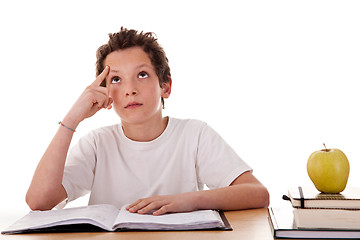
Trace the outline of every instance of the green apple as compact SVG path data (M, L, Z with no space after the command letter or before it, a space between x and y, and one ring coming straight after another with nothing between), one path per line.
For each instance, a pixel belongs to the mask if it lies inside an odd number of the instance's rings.
M319 191L325 193L340 193L345 189L347 182L349 174L350 168L349 162L345 154L341 150L337 149L327 149L324 143L325 149L318 151L313 152L310 156L307 163L307 171L309 176L311 180Z

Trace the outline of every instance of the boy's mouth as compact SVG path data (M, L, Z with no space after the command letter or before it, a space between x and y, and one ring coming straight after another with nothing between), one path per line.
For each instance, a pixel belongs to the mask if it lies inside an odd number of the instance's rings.
M143 105L143 104L136 102L132 102L128 103L125 107L125 109L130 109L139 107Z

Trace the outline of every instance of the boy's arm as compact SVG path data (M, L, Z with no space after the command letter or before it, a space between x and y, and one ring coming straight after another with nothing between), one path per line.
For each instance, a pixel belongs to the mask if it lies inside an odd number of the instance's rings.
M233 181L230 186L217 189L193 192L173 195L155 196L139 200L127 207L130 212L137 212L141 214L148 213L157 210L152 214L159 215L169 212L184 212L205 209L232 210L238 210L243 209L268 207L269 203L269 194L266 188L253 176L251 172L245 172Z
M66 156L73 134L73 132L63 127L60 127L37 166L31 183L26 195L26 201L29 207L33 210L47 210L51 209L66 198L67 198L67 194L62 185L62 177L64 170ZM65 118L63 123L67 122Z
M67 127L60 127L54 137L37 166L31 183L26 195L26 202L32 210L47 210L51 209L67 197L67 193L62 185L62 181L65 163L69 147L74 133L71 129L75 129L81 121L93 115L98 111L111 105L112 99L108 96L109 90L108 88L100 87L101 82L105 79L109 71L109 67L106 67L103 71L89 87L87 87L63 120L63 124ZM109 82L106 86L110 86Z

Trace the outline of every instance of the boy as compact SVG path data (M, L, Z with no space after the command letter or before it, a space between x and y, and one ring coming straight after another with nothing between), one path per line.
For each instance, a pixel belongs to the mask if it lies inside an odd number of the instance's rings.
M162 116L163 101L170 96L172 81L167 59L165 53L152 34L121 28L120 32L109 35L109 42L97 50L97 78L80 96L63 120L57 132L39 163L25 199L32 210L49 210L64 200L71 201L91 191L89 204L109 203L119 208L126 204L129 211L142 214L152 212L155 216L170 212L183 212L201 209L217 209L228 210L267 207L269 203L269 195L266 188L252 175L252 169L236 155L220 136L205 123L195 120L183 120ZM76 128L81 121L92 116L101 109L113 107L121 120L120 124L101 128L91 132L77 143L68 154L69 145ZM204 183L211 189L202 191Z

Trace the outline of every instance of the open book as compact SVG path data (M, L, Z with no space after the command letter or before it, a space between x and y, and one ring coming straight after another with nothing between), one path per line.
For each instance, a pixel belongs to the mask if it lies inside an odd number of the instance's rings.
M141 230L193 230L210 229L231 230L231 227L227 221L223 213L213 210L205 210L183 213L173 213L157 216L149 214L143 214L131 213L123 207L120 210L111 205L102 204L100 205L91 205L84 207L80 207L57 210L41 211L33 211L17 221L1 233L4 234L10 234L34 232L76 232L81 231L85 232L92 231L118 231Z

